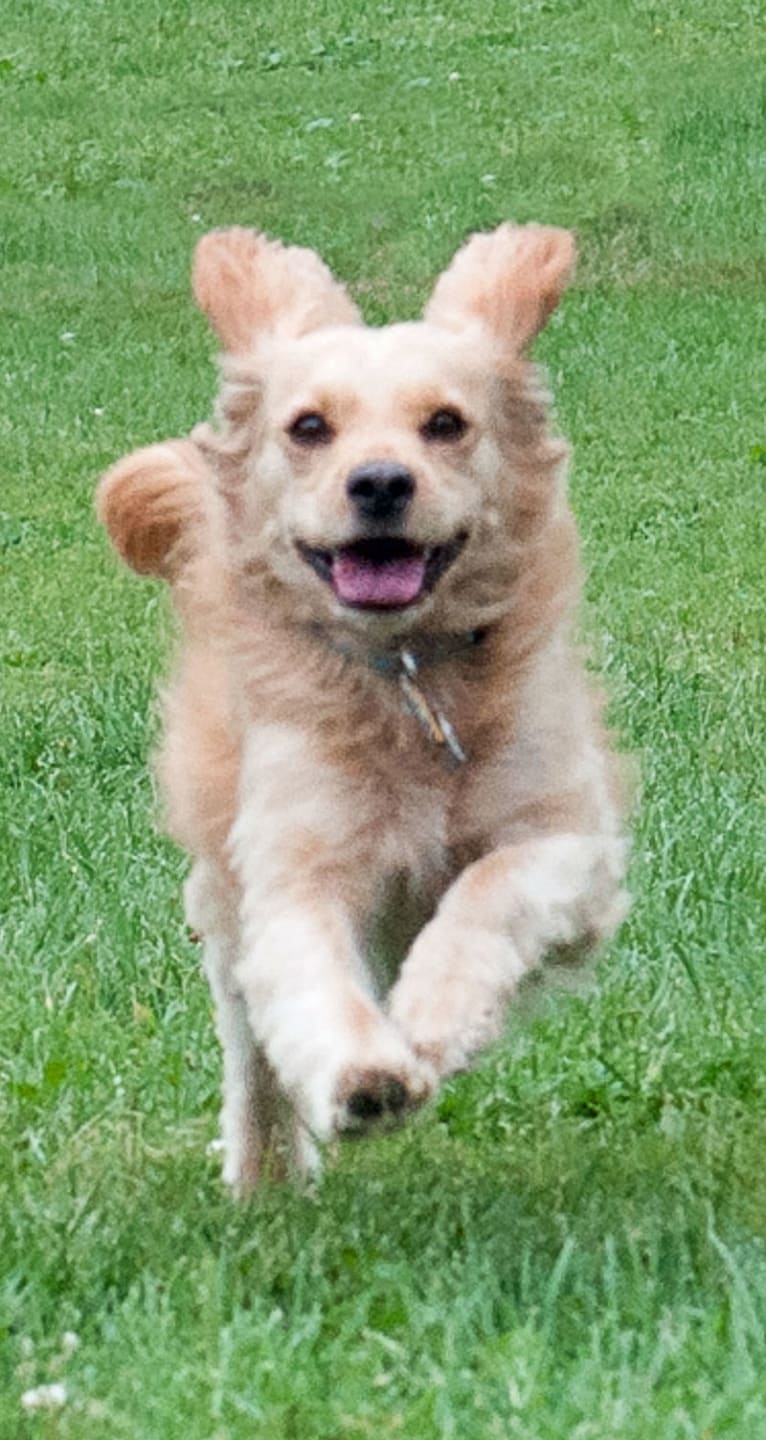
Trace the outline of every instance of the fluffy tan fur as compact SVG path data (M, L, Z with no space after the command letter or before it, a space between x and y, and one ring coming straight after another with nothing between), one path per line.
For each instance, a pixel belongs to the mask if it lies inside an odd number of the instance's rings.
M548 433L546 396L525 350L559 299L575 261L571 235L553 228L505 226L470 240L438 282L422 323L369 330L319 259L246 230L217 231L200 241L194 268L195 295L224 346L218 426L129 455L102 480L98 510L121 556L136 570L168 577L184 632L180 663L166 702L166 730L160 765L171 831L196 857L186 901L190 921L202 932L224 1054L225 1177L240 1191L254 1185L288 1104L298 1119L281 1125L300 1164L312 1161L311 1138L397 1119L500 1032L505 1005L519 980L554 948L592 944L615 928L624 910L624 850L617 771L602 729L599 704L570 635L579 588L578 538L566 497L566 446ZM359 517L349 499L348 477L369 462L403 465L415 483L400 534L425 552L452 545L456 554L431 591L407 606L376 609L348 605L305 553L335 554L359 540ZM469 759L452 767L402 704L395 657L404 645L420 655L428 701L449 718ZM382 930L400 943L403 965L386 1003L376 998L369 949ZM295 440L294 420L305 413L324 417L330 439L308 446ZM464 434L433 440L428 417L445 410L465 418Z

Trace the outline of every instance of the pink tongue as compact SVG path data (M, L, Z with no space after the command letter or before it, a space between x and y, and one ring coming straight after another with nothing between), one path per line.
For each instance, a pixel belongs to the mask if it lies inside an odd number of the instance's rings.
M334 557L332 571L333 588L340 601L349 604L397 607L412 603L422 591L425 575L425 556L416 554L376 563L351 551L341 551Z

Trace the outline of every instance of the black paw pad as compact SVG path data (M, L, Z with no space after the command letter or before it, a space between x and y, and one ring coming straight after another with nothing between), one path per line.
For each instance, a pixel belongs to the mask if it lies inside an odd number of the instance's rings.
M345 1117L339 1127L349 1133L359 1134L376 1128L389 1128L404 1119L405 1112L414 1106L413 1099L405 1083L397 1077L388 1073L373 1071L357 1072L341 1097Z

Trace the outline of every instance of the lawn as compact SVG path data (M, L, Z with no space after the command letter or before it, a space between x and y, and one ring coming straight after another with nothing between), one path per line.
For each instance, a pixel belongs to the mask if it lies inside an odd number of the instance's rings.
M0 161L2 346L0 433L0 954L0 1435L3 1440L346 1440L713 1440L766 1438L766 780L764 776L766 464L764 5L713 0L404 0L362 8L346 0L287 0L279 7L172 0L22 0L4 15L0 54L5 143ZM220 1071L209 1000L179 909L185 860L158 832L147 764L170 632L165 593L118 570L92 515L97 474L130 447L185 430L209 412L215 384L211 341L188 296L190 250L206 227L243 222L321 249L374 322L416 314L434 275L469 231L509 217L571 224L580 236L579 278L540 345L576 455L572 483L588 568L588 627L623 745L641 759L630 920L601 958L591 993L526 1000L501 1047L396 1138L343 1148L313 1191L268 1186L245 1208L223 1193L214 1156ZM59 1408L27 1412L21 1395L51 1382L65 1386Z

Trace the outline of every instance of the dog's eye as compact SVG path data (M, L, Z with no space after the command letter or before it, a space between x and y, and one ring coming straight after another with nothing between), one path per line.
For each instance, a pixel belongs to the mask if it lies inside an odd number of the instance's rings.
M305 446L315 446L329 443L333 438L333 431L322 415L316 412L306 412L299 415L288 427L288 435L296 442Z
M434 412L421 428L422 437L429 441L443 441L448 442L460 439L465 433L467 429L467 423L463 417L457 410L449 408L442 408Z

